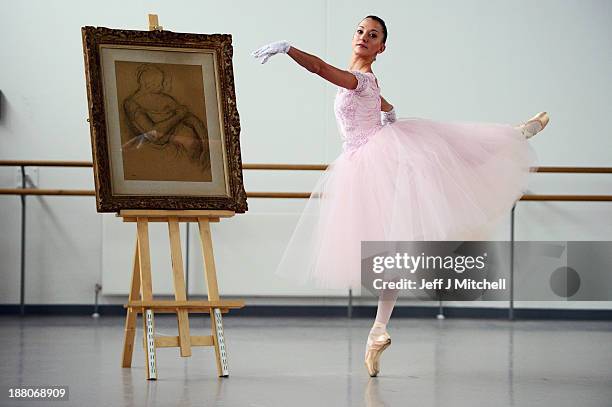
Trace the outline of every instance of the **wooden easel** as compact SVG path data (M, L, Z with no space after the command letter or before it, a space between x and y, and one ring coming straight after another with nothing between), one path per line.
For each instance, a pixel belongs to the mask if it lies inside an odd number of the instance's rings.
M229 374L227 360L227 353L223 331L222 314L245 306L243 300L220 300L218 290L210 227L210 222L218 222L220 218L234 216L234 211L212 210L122 210L117 216L122 217L124 222L137 222L137 234L130 293L126 306L127 310L125 325L122 367L131 367L135 334L136 320L139 313L143 315L143 334L146 362L147 380L157 380L156 349L164 347L179 347L181 357L191 356L191 346L214 346L218 376L226 378ZM199 301L187 300L186 295L179 229L179 222L198 222L205 269L204 269L209 301ZM148 222L168 222L175 300L153 300L148 228ZM177 313L178 336L156 336L154 330L154 312L163 313ZM190 336L188 313L209 313L211 320L211 335L201 336Z

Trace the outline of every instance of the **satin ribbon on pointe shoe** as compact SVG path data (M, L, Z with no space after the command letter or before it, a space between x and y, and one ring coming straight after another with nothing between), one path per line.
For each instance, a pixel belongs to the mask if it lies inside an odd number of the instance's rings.
M377 376L380 371L380 357L383 351L391 344L391 340L390 335L386 332L383 333L372 340L368 340L366 347L365 361L365 365L370 376L373 377Z

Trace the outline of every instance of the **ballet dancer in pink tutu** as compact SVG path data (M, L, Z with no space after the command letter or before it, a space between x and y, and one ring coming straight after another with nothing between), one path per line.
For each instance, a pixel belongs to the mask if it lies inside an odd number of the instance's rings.
M461 240L496 223L526 191L529 173L537 167L537 155L527 140L546 127L549 117L545 111L518 125L471 122L443 122L422 118L396 118L394 106L383 97L372 67L377 56L386 50L387 28L383 20L376 16L366 16L357 26L351 42L352 56L347 70L340 69L283 41L273 42L254 51L252 55L263 63L275 54L286 54L304 68L337 86L334 108L344 150L328 167L317 182L280 261L276 274L305 282L312 279L320 288L356 288L361 285L360 254L361 240L380 241ZM376 316L366 342L365 365L370 376L377 376L380 370L380 355L392 343L386 328L396 301L398 290L381 290Z

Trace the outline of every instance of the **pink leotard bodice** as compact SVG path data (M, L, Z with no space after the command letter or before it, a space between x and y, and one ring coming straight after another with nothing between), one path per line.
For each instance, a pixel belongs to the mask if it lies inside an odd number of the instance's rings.
M358 85L354 90L339 87L335 98L334 109L337 122L343 141L343 150L345 151L354 149L366 143L370 137L378 131L382 126L380 116L381 107L380 90L377 84L374 74L357 71L350 71L357 77Z

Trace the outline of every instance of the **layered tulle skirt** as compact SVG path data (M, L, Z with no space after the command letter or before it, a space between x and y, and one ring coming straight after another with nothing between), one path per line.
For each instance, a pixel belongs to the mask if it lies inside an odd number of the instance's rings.
M500 217L508 214L514 204L526 191L530 173L536 169L538 156L520 131L507 124L468 122L442 122L419 118L406 118L384 126L363 145L345 151L331 163L316 183L276 269L276 275L302 283L312 280L319 288L355 288L360 286L361 241L372 240L414 241L419 240L468 240L499 221Z

